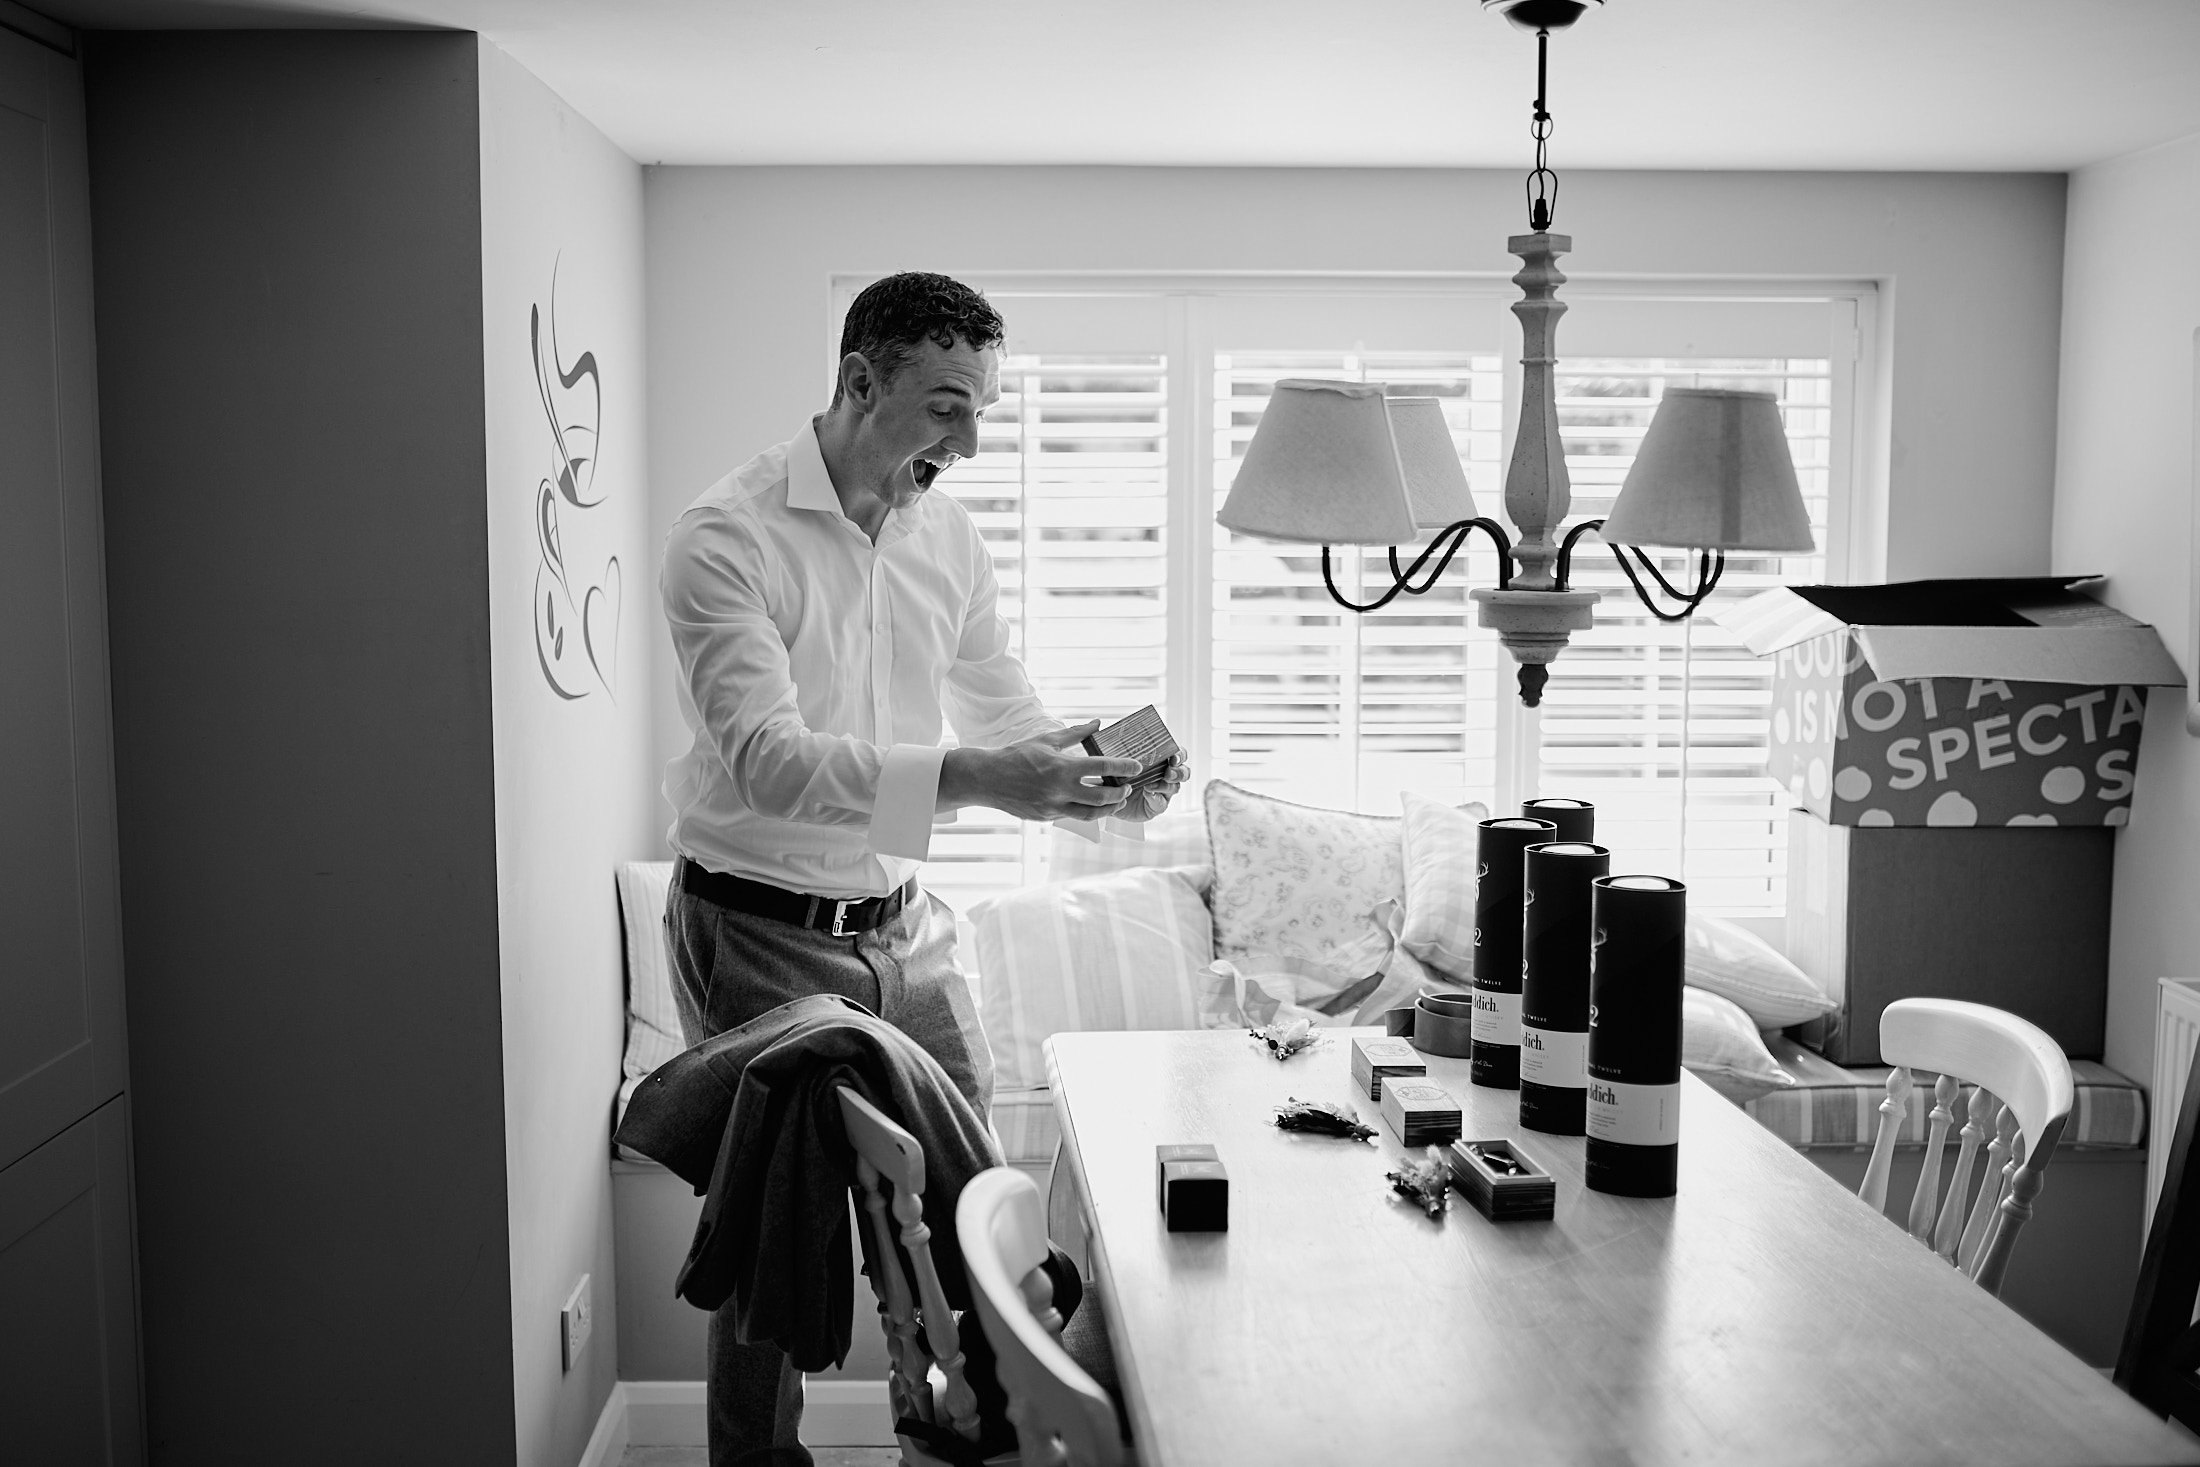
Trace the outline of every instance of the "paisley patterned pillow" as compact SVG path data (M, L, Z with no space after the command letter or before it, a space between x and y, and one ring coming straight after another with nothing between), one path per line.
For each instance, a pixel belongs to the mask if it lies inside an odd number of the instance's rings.
M1297 805L1214 780L1205 787L1204 804L1216 875L1211 895L1215 957L1236 962L1271 954L1318 965L1336 977L1339 988L1384 968L1394 940L1376 912L1383 902L1404 897L1399 819Z

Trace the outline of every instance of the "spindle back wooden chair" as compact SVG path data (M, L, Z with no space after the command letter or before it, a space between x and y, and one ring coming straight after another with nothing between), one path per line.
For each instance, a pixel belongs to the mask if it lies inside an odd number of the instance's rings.
M2173 1417L2187 1427L2200 1431L2200 1381L2194 1374L2200 1363L2200 1326L2193 1323L2196 1303L2200 1303L2200 1168L2193 1155L2194 1132L2200 1127L2200 1053L2196 1053L2183 1093L2123 1341L2113 1378L2118 1386L2159 1415Z
M1039 1264L1050 1255L1044 1209L1035 1183L1021 1171L1002 1166L983 1172L965 1187L957 1206L957 1233L978 1316L996 1356L998 1374L1021 1445L1023 1467L1135 1467L1121 1437L1115 1407L1105 1390L1067 1353L1062 1342L1063 1323L1052 1302L1052 1282Z
M2016 1238L2029 1217L2075 1098L2068 1061L2053 1040L2031 1023L1998 1008L1953 1000L1918 998L1898 1000L1883 1011L1880 1024L1882 1059L1891 1066L1874 1146L1859 1196L1884 1212L1894 1148L1908 1111L1916 1069L1936 1074L1924 1156L1907 1215L1908 1232L1998 1296ZM1943 1177L1947 1140L1962 1114L1955 1167ZM1985 1166L1974 1190L1972 1175L1983 1150Z
M980 1434L976 1400L965 1374L965 1360L956 1317L950 1309L930 1249L931 1232L923 1219L924 1155L914 1136L849 1087L837 1089L844 1127L855 1155L861 1206L872 1241L872 1280L889 1354L888 1402L896 1420L907 1418L945 1427L974 1443ZM907 1467L932 1467L938 1460L904 1434L900 1442ZM895 1249L897 1238L916 1276L914 1295ZM942 1381L936 1391L932 1377L935 1361Z

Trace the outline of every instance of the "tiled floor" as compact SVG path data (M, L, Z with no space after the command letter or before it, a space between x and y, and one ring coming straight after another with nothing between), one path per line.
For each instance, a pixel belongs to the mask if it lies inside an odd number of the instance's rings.
M703 1447L671 1446L636 1446L628 1448L619 1467L707 1467L707 1453ZM812 1454L818 1467L897 1467L901 1459L898 1449L885 1447L813 1447Z

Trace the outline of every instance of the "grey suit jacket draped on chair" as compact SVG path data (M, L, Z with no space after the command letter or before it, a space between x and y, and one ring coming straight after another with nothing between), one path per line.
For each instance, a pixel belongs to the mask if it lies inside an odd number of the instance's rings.
M834 1091L848 1084L910 1132L923 1148L927 1170L922 1207L934 1258L951 1305L967 1309L970 1297L955 1238L955 1207L965 1182L1001 1160L989 1128L930 1056L898 1029L836 994L798 999L690 1049L654 1072L636 1089L618 1132L617 1141L663 1164L708 1197L675 1290L692 1304L711 1310L733 1299L740 1340L776 1342L802 1371L819 1371L844 1361L851 1338L852 1290L848 1246L852 1159Z

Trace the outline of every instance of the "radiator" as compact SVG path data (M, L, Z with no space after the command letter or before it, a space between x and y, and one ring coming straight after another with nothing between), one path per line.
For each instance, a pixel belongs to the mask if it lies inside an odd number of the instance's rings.
M2143 1227L2151 1227L2196 1048L2200 1048L2200 978L2160 978L2152 1086L2149 1101L2147 1188Z

